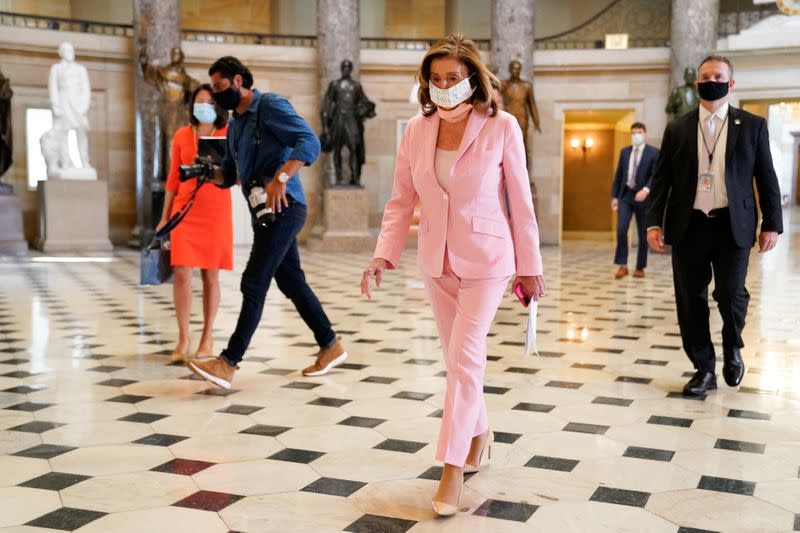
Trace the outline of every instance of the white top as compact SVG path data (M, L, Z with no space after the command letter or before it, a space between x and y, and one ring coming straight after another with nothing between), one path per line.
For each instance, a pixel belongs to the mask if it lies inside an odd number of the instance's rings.
M437 179L442 189L447 191L451 171L458 154L458 150L445 150L437 147L434 162L434 167Z
M698 173L713 172L712 198L709 207L713 209L728 207L728 198L725 180L726 164L726 149L728 133L728 125L725 120L729 112L729 105L727 102L713 114L701 105L699 109L698 140ZM699 190L695 200L694 209L703 210L704 204ZM712 163L710 169L708 162L709 150L714 151ZM713 136L709 127L709 119L714 116ZM715 150L714 145L717 135L719 136ZM702 138L705 134L705 144Z

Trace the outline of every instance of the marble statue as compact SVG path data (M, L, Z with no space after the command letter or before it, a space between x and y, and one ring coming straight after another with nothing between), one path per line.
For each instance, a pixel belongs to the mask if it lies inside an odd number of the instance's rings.
M673 89L669 97L665 111L669 114L671 118L677 118L699 107L699 97L696 86L696 73L693 68L687 67L684 71L684 78L685 84Z
M184 55L179 47L172 48L170 52L170 64L166 66L159 66L149 63L143 46L139 58L144 80L156 87L159 93L158 108L155 127L154 162L156 177L161 181L166 181L169 168L169 160L171 152L171 144L175 131L189 122L189 116L188 112L191 95L200 83L187 73L183 65Z
M351 61L345 59L341 64L341 78L330 82L321 107L322 134L320 136L323 152L333 152L336 181L336 185L345 185L342 168L342 148L347 146L349 154L350 185L361 187L360 180L361 168L365 161L364 130L363 121L375 116L375 104L366 97L360 83L351 78L353 65Z
M532 118L535 130L541 134L539 116L534 97L533 85L520 77L522 65L518 60L512 60L509 64L510 78L502 81L500 93L503 101L504 110L515 116L522 131L527 161L530 161L530 154L528 136L529 116Z
M11 100L13 93L10 84L10 80L0 72L0 180L12 163L12 135L11 112ZM7 194L12 192L11 185L0 182L0 194Z
M43 134L40 141L42 153L46 162L48 178L61 179L78 179L93 180L97 178L95 169L91 167L88 154L88 134L90 127L87 115L91 98L91 91L87 69L75 61L75 51L71 43L65 42L59 46L60 62L51 67L49 78L49 90L53 119L52 128ZM80 162L80 167L76 167L69 153L67 140L69 131L75 131L78 143Z

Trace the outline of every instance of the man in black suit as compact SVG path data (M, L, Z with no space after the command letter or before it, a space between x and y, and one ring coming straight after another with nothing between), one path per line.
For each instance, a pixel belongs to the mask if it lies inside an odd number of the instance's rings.
M618 213L617 244L614 263L620 266L614 278L620 279L628 275L628 233L631 219L635 214L638 236L638 251L634 277L644 278L648 249L646 239L646 200L650 191L652 175L659 155L659 150L646 144L647 132L644 124L637 122L631 126L632 145L622 149L619 160L611 193L612 199L611 208Z
M749 297L745 284L750 251L756 241L758 214L753 184L755 180L762 215L761 230L758 240L760 254L773 249L783 228L779 186L770 154L767 125L764 119L730 106L728 92L734 85L733 68L729 60L720 56L709 56L698 66L698 89L701 100L700 108L672 121L665 130L659 159L655 170L647 215L649 244L655 251L663 251L665 243L672 245L672 261L678 320L684 349L697 371L684 388L685 396L698 396L716 388L715 355L709 328L708 286L713 275L716 284L713 294L723 320L723 377L728 385L737 386L741 381L745 370L740 351Z

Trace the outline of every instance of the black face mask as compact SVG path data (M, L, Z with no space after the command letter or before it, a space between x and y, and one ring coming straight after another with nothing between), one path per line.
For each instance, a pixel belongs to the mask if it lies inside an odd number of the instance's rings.
M698 91L699 95L703 100L710 101L716 101L726 96L729 91L729 82L722 82L708 81L706 82L698 83Z
M223 91L211 93L216 103L222 108L226 110L235 110L241 102L241 95L238 89L234 88L232 80L231 82L231 86Z

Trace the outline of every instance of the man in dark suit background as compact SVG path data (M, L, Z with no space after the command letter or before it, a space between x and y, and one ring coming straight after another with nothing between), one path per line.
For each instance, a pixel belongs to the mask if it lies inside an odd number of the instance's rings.
M733 68L729 60L720 56L709 56L698 66L698 89L701 100L700 108L672 121L665 130L660 155L654 174L647 217L647 241L655 251L663 251L665 243L672 245L672 260L677 312L683 347L697 371L683 389L686 396L698 396L716 388L715 355L709 328L708 286L713 274L715 285L713 294L723 320L722 341L724 361L723 376L728 385L737 386L741 382L745 369L740 352L749 296L745 286L750 251L755 243L758 220L753 182L755 180L762 215L759 252L764 253L774 248L783 229L779 186L770 154L767 125L765 119L730 106L728 91L734 87Z
M638 250L634 277L644 278L648 249L646 239L646 200L650 191L652 175L659 155L659 150L646 144L647 132L644 124L637 122L631 126L632 145L621 150L611 194L612 198L611 208L618 213L617 242L614 263L620 266L614 278L620 279L628 275L628 232L632 216L635 214L638 237Z

